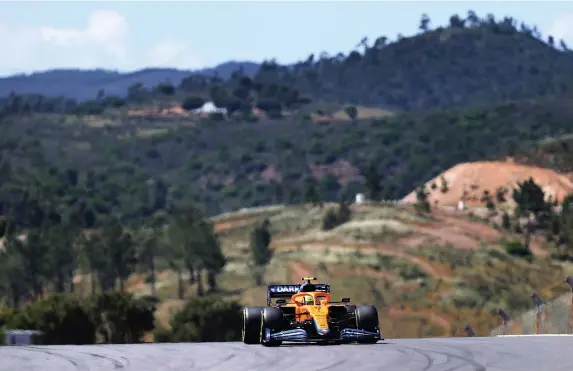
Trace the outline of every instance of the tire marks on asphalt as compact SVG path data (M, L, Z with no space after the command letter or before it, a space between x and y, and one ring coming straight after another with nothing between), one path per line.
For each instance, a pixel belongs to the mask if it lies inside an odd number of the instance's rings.
M286 371L340 371L345 370L378 371L382 370L403 371L536 371L545 369L555 371L573 371L573 359L570 355L573 344L573 338L557 337L523 337L519 338L447 338L425 339L399 339L381 342L373 345L331 345L325 346L303 345L287 345L276 348L266 348L259 345L248 346L241 343L185 343L76 346L14 346L0 347L0 371L106 371L110 370L157 371L267 371L271 369Z

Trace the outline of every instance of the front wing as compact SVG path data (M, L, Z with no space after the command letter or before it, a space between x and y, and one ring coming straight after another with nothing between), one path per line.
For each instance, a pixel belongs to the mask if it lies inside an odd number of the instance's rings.
M326 336L309 336L306 330L298 328L286 330L274 333L272 333L270 329L266 328L263 335L263 343L275 341L300 342L321 342L344 341L373 340L383 340L379 328L374 332L370 332L363 330L352 328L346 328L341 330L339 339Z

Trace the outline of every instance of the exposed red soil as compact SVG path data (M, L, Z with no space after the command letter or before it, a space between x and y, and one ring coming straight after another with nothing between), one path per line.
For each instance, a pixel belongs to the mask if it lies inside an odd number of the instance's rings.
M328 272L335 272L336 277L343 278L347 278L361 276L365 276L370 278L394 280L398 279L398 275L393 272L383 271L379 271L368 267L350 268L346 265L338 264L328 265Z
M253 218L249 217L250 218L220 222L214 224L214 228L215 232L220 232L228 230L233 229L244 227L252 223L253 222Z
M426 183L427 189L430 190L431 183L435 183L438 187L430 193L430 201L432 205L437 200L439 205L456 206L461 199L468 206L484 206L483 202L480 201L484 190L488 190L494 198L498 188L505 188L510 191L518 185L516 184L532 177L536 183L542 187L547 195L552 195L553 199L561 200L573 190L573 181L567 176L550 169L517 164L513 162L490 161L492 162L485 162L461 163L453 167ZM440 191L441 180L442 175L447 180L449 189L445 194ZM414 203L416 199L415 190L401 200L408 203ZM512 199L509 192L507 199Z
M378 252L382 254L408 260L417 265L428 274L435 277L440 277L446 279L454 277L450 269L444 265L436 262L430 262L424 258L416 256L409 255L390 246L382 244L374 244L341 242L337 243L329 242L330 243L318 242L311 242L303 244L305 248L311 248L326 249L328 245L334 245L351 249L358 249L363 252ZM274 245L275 249L286 250L295 250L299 247L291 244L283 245L282 246L278 240Z
M311 162L308 162L308 165L312 172L313 177L317 179L321 179L329 174L335 176L341 184L345 184L352 180L359 178L359 173L358 169L354 167L351 163L345 160L340 160L332 164L326 165L317 165Z
M409 236L399 240L399 244L411 247L422 245L425 243L429 236L436 239L437 242L443 244L451 244L452 247L457 248L476 250L481 248L481 243L494 244L499 243L502 238L515 238L515 234L499 230L484 222L474 221L468 220L465 216L468 211L463 211L434 208L431 215L439 220L421 224L412 225L416 232L424 234L426 236ZM543 238L536 237L531 240L530 247L534 255L541 257L547 256L548 252L542 248Z
M282 181L282 177L280 172L273 166L269 166L261 173L261 177L266 180L269 181L275 181L279 182Z
M293 283L300 282L302 277L307 277L312 276L312 273L309 267L305 264L299 261L296 261L291 263L291 279Z

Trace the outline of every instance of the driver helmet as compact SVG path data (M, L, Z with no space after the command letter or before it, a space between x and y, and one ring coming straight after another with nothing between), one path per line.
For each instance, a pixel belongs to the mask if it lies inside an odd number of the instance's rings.
M316 291L316 286L308 282L307 283L303 283L300 287L299 292L312 292Z
M312 305L313 303L313 298L310 296L305 296L303 299L305 305Z

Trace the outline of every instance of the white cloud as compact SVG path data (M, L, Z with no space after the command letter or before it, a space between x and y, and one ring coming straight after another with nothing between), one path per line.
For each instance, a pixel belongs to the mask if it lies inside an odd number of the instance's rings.
M199 61L187 45L180 42L162 42L152 47L147 54L147 58L143 58L129 51L129 27L126 19L120 14L114 11L98 10L90 14L85 27L79 28L60 28L56 26L45 26L30 28L15 27L0 23L0 74L4 75L9 74L59 68L83 68L134 69L150 66L169 66L190 68L199 67Z
M547 34L553 36L555 40L559 40L563 39L570 47L573 46L573 13L567 13L569 14L564 14L555 19L549 27Z
M92 68L113 64L123 65L127 62L126 49L128 26L124 17L116 12L99 10L92 13L89 17L85 28L59 28L51 26L43 26L35 28L24 28L4 26L0 25L0 69L6 71L28 70L71 67Z
M101 49L99 51L114 57L125 58L125 44L128 31L127 23L124 17L117 13L112 11L95 11L89 17L86 29L60 29L52 27L42 27L38 30L42 41L64 48L68 47L73 48L80 48L89 46Z

